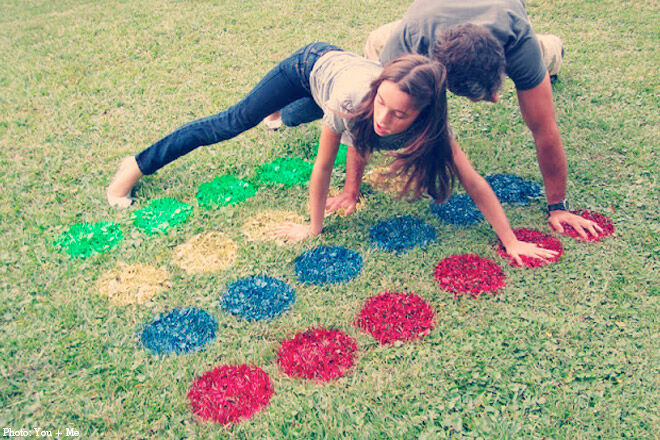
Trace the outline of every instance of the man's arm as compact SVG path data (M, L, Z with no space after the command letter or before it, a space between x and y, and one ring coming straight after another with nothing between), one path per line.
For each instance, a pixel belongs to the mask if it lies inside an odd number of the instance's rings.
M517 92L518 99L523 119L533 135L535 143L538 163L543 177L548 205L557 203L566 198L567 161L555 117L552 90L548 73L538 86L531 89ZM550 212L549 222L552 228L562 233L563 229L560 223L567 223L575 228L583 238L587 239L586 230L597 236L595 223L566 211L556 210Z
M533 135L536 147L537 158L544 182L547 200L548 204L557 203L564 199L566 194L567 162L555 116L551 87L548 75L538 86L531 89L517 92L522 117Z

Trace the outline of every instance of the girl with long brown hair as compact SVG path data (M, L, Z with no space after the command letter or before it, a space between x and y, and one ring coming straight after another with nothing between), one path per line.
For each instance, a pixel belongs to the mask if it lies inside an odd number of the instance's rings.
M449 196L456 175L493 227L510 255L518 260L521 255L540 258L551 257L553 252L516 240L497 198L483 178L476 173L450 135L447 122L445 70L442 65L420 55L408 55L383 66L325 43L313 43L300 49L269 72L245 98L225 111L186 124L133 157L125 158L106 192L109 204L124 207L129 207L132 188L144 174L151 174L168 163L200 146L212 144L232 138L255 126L267 116L304 97L312 97L324 113L318 152L310 180L310 224L284 224L277 233L296 242L321 233L326 207L328 196L331 173L340 141L349 146L350 154L360 155L364 164L373 150L395 150L391 173L408 176L405 188L418 197L426 192L439 202Z

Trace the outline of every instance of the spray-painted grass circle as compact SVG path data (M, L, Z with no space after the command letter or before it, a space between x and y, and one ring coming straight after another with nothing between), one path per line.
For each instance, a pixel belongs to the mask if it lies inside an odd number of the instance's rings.
M271 319L278 316L290 308L295 300L295 291L286 283L278 279L266 276L250 276L237 281L228 286L227 291L221 300L221 306L224 310L248 320L258 320Z
M207 209L237 204L255 195L257 191L251 184L231 175L222 175L208 182L201 184L196 195L198 202L201 206Z
M238 245L232 240L221 232L212 231L207 233L198 234L176 247L173 254L173 263L183 269L190 274L218 271L226 269L235 262L238 248Z
M193 209L191 205L179 201L173 198L166 197L153 200L148 206L133 212L134 218L134 224L148 235L152 235L160 233L165 233L168 229L184 222L188 219Z
M436 233L434 228L420 219L410 216L402 216L379 222L369 229L369 236L372 243L382 249L389 251L404 252L417 246L424 248L425 247L436 240Z
M118 224L110 222L101 222L99 223L77 223L72 225L53 242L55 246L63 249L72 257L76 257L85 258L93 254L98 254L106 252L118 245L123 238L123 234Z
M250 241L272 241L282 246L286 240L273 236L273 234L282 224L290 222L300 224L304 223L305 219L294 212L279 210L265 210L250 218L243 224L242 231Z
M263 408L267 406L274 392L269 376L260 368L243 364L238 366L231 365L219 366L195 379L188 393L193 413L203 419L225 425L238 423L243 419L248 419Z
M263 165L258 171L256 177L256 181L266 184L281 184L288 187L296 185L301 185L308 181L311 175L313 165L303 159L283 157Z
M359 194L357 202L354 208L353 213L357 213L363 210L366 206L366 198L360 195ZM339 195L342 191L336 187L330 186L328 193L328 198L334 197ZM346 210L343 208L336 210L329 213L326 212L326 217L333 215L338 215L344 217L346 216ZM308 200L307 207L308 213L311 209L311 200Z
M524 205L529 204L531 199L537 198L542 195L542 191L540 185L535 182L525 180L518 176L509 174L494 174L485 178L501 202L517 205Z
M368 299L354 322L356 326L369 333L382 344L388 344L398 341L412 341L430 333L431 329L435 326L435 315L430 306L420 297L412 293L406 293L386 292Z
M157 268L143 264L128 265L123 263L119 263L116 268L106 273L99 278L98 283L99 294L107 296L110 301L116 304L124 305L131 304L144 304L148 302L158 293L162 292L170 286L169 281L169 276L166 270Z
M459 295L468 294L475 298L479 297L481 293L488 292L494 294L500 289L505 286L505 275L501 268L493 261L474 254L465 254L461 255L454 255L446 258L439 262L435 269L435 277L441 288L453 293L455 300Z
M330 330L323 328L311 328L292 337L282 341L278 353L278 364L281 370L289 376L317 381L329 381L342 376L354 365L357 348L357 343L353 338L339 330Z
M335 167L345 167L347 162L347 145L343 144L340 143L334 164Z
M387 174L389 171L388 167L377 167L366 172L364 176L364 182L385 193L390 194L398 194L403 192L407 178L406 176L388 176Z
M306 283L317 284L336 283L348 281L358 275L361 271L363 262L361 256L356 252L343 247L337 247L321 246L304 253L297 258L295 264L295 271L299 281Z
M539 247L559 252L556 256L544 260L525 256L521 256L524 266L533 268L544 266L552 262L557 262L563 253L563 247L560 241L554 237L536 230L520 228L513 231L518 240L537 244ZM503 245L499 241L496 251L502 257L508 259L511 265L516 267L520 266L514 259L509 257Z
M340 143L338 147L336 158L334 163L334 167L346 168L347 160L347 149L348 149L347 145ZM319 143L316 143L316 148L317 154L319 149Z
M595 222L602 228L602 232L594 236L589 232L587 230L587 241L598 241L605 237L613 234L614 230L613 222L607 217L595 211L592 211L583 209L581 210L571 211L571 212L584 218ZM567 235L576 238L581 238L575 229L571 226L565 223L561 223L564 229L563 235Z
M468 194L459 194L451 197L446 203L438 205L431 203L431 211L442 221L453 225L464 226L468 226L476 224L484 220L483 216Z
M200 350L216 337L217 321L205 311L193 308L183 308L164 313L155 318L142 329L140 335L141 343L154 354L183 353Z

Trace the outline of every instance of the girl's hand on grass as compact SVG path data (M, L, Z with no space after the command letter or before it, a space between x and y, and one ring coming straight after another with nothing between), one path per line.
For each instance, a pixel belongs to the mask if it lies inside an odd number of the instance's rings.
M594 238L604 231L602 229L597 223L567 211L559 210L550 212L549 220L548 222L552 229L561 234L565 233L562 224L563 222L573 227L578 233L582 239L586 240L588 239L587 230Z
M522 256L526 256L532 258L537 258L544 261L557 255L557 251L550 250L542 248L533 243L516 240L512 244L505 246L507 254L516 261L517 265L523 265Z
M326 201L326 213L330 213L338 210L341 215L347 216L353 213L357 205L358 197L352 195L343 191L336 196L332 197L328 197Z
M289 222L275 229L272 235L273 237L282 238L295 242L299 242L314 235L311 232L311 227L308 225Z

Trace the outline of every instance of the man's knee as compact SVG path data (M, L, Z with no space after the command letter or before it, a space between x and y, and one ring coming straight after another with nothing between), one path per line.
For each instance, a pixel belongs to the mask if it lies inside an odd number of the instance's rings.
M380 55L384 46L391 36L394 30L402 20L398 20L386 24L379 27L370 33L367 39L364 49L364 57L370 60L379 61Z
M559 74L563 58L563 45L560 37L550 34L538 34L537 36L541 50L544 63L548 71L551 76Z

